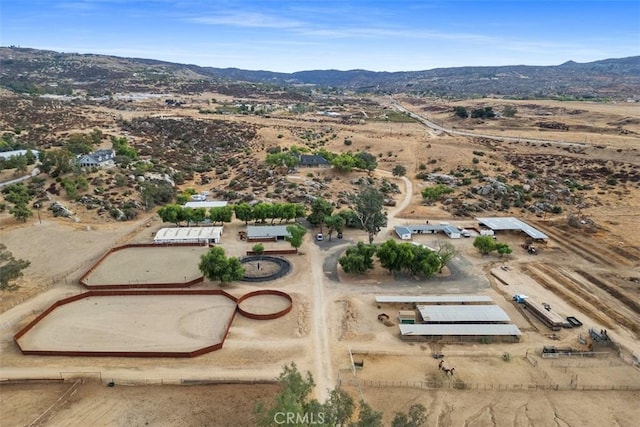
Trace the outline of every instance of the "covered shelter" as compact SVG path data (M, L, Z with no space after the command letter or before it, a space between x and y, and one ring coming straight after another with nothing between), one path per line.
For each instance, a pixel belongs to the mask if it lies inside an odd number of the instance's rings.
M482 295L460 295L451 294L447 295L427 295L413 296L397 295L393 296L385 295L376 296L375 300L377 304L404 304L408 303L425 304L454 304L458 305L475 304L492 304L493 300L491 297Z
M513 231L522 231L534 240L544 240L548 239L548 236L542 232L528 224L514 217L486 217L482 218L478 217L477 220L480 226L484 226L494 231L512 230Z
M504 310L497 305L418 305L417 308L419 310L423 323L438 324L444 323L461 324L483 324L506 323L510 322L510 318Z
M206 209L224 207L228 205L228 201L191 201L185 203L184 206L186 208L190 208L194 209L201 208L208 208Z
M246 235L247 241L271 241L284 240L288 237L291 237L291 235L287 229L287 226L283 225L260 226L256 226L248 225Z
M457 227L450 224L420 224L416 225L407 225L394 227L394 230L401 240L411 240L413 234L432 234L441 232L447 235L449 238L456 239L461 237L461 230Z
M404 341L418 341L475 342L487 340L507 342L518 342L522 334L516 325L508 324L406 324L399 324L401 339Z
M154 243L163 244L190 243L215 244L220 243L221 236L223 232L223 227L219 226L217 227L181 227L163 228L158 231L154 238Z

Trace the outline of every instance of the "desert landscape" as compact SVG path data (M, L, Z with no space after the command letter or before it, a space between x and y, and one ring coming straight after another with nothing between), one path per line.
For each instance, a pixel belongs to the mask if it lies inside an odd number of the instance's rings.
M2 242L15 258L31 262L11 290L0 290L0 425L255 425L256 402L273 400L280 388L276 380L284 365L294 361L302 372L311 371L316 385L313 395L323 402L336 386L383 412L384 425L417 402L427 407L428 425L518 426L527 425L635 425L640 415L640 116L640 104L622 99L599 101L490 97L451 99L401 92L391 96L345 90L338 94L296 90L264 91L245 84L196 87L196 78L160 87L144 87L132 77L118 94L99 99L98 94L26 96L0 88L2 138L46 152L62 151L93 131L97 141L90 148L109 150L123 137L137 158L119 159L110 168L94 167L55 174L56 166L29 165L26 171L2 170L3 183L40 169L38 175L28 178L32 215L22 219L11 213L6 191L0 219ZM78 282L83 275L99 285L186 282L200 276L197 265L207 246L118 251L93 268L110 249L126 244L151 244L158 229L173 225L162 221L157 210L187 194L230 203L300 203L310 212L315 198L329 200L336 211L353 208L353 196L370 187L381 189L385 198L386 225L377 230L373 243L402 242L394 228L441 223L472 232L472 238L449 239L445 234L413 234L411 242L435 249L450 243L456 254L442 270L427 279L388 270L378 262L364 274L346 273L338 260L350 246L369 240L366 230L345 226L341 239L302 217L295 221L308 231L296 254L279 255L292 265L287 275L265 282L232 281L225 285L208 278L184 291L221 289L237 298L254 291L273 288L291 296L292 310L281 318L265 321L235 315L222 348L193 358L35 356L22 354L13 337L57 301L87 292ZM234 310L192 295L183 300L160 300L154 295L136 295L134 300L86 300L55 311L49 327L30 339L50 345L108 350L173 348L223 334L219 317ZM496 340L404 340L399 329L399 312L416 309L416 303L386 304L375 302L381 294L405 297L449 295L486 296L504 311L522 334L513 344ZM521 231L496 231L496 239L513 250L507 255L481 254L473 243L481 228L477 217L517 217L547 236L535 242L536 255L526 251L531 243ZM376 168L296 167L269 163L270 156L295 151L311 154L371 153ZM554 330L512 298L518 294L549 305L556 312L579 319L583 326ZM229 257L242 257L255 248L242 237L248 225L236 217L226 223L219 245ZM283 311L288 301L268 295L248 299L239 306L256 314ZM512 116L464 118L453 113L460 111L516 111ZM439 185L451 186L452 193L427 201L422 191ZM265 251L288 251L292 245L283 240L263 242ZM607 335L606 347L594 348L589 329ZM576 355L549 357L544 348L573 349ZM128 329L146 321L143 337ZM441 361L456 374L450 376L438 367ZM254 262L245 267L256 275L261 268Z

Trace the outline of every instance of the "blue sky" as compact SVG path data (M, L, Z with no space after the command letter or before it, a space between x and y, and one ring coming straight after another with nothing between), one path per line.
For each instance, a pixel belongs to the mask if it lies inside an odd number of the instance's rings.
M406 71L458 66L533 65L554 65L570 60L581 62L640 55L640 1L595 1L585 0L563 1L506 1L358 0L349 1L279 0L0 0L0 44L83 53L96 53L156 59L207 66L288 72L317 69L366 69L376 71Z

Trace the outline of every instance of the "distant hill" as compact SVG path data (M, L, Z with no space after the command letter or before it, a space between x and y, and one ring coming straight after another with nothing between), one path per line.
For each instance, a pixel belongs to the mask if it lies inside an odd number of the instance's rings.
M73 89L85 88L88 92L105 93L127 90L164 90L191 92L222 89L235 85L234 94L245 83L260 84L270 87L292 88L309 85L360 92L391 93L409 92L418 94L456 97L497 96L524 98L556 97L589 99L593 98L640 99L640 56L617 59L608 59L587 63L566 62L556 66L529 66L523 65L488 67L460 67L404 72L375 72L364 70L316 70L287 73L196 66L148 59L126 58L103 55L64 53L26 48L0 47L0 85L18 92L70 93Z

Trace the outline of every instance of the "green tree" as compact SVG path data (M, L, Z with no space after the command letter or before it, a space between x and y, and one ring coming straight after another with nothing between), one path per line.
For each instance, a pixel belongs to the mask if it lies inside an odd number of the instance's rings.
M332 215L325 218L324 222L327 227L327 231L329 236L329 241L331 241L333 231L336 231L338 233L342 233L345 225L345 220L342 216L338 215Z
M266 163L272 166L285 166L289 168L295 167L299 162L298 157L291 153L285 152L281 152L277 153L267 154L266 159Z
M440 264L439 272L441 273L443 268L457 255L457 251L455 247L450 243L446 242L441 244L437 252L439 258Z
M318 197L319 198L314 199L311 205L311 213L307 216L307 220L313 225L320 228L321 232L326 217L331 216L334 208L332 204L322 198Z
M343 172L347 173L352 171L354 167L356 167L357 162L352 153L342 153L337 156L331 160L331 166L339 172Z
M340 388L336 388L330 391L328 401L322 406L323 412L324 424L331 426L346 426L348 421L350 420L354 412L355 404L352 397L344 390Z
M307 230L303 227L297 224L287 225L286 229L290 233L290 237L285 238L291 245L297 251L303 242L304 236L306 234Z
M355 167L361 169L366 170L368 174L377 168L377 161L376 157L372 154L367 152L358 152L355 156L355 162L356 160Z
M250 221L254 219L252 206L247 203L242 203L235 205L233 209L234 209L235 215L237 219L245 222L245 226Z
M256 222L256 224L259 220L263 224L266 220L266 219L270 217L271 213L271 205L267 203L261 203L254 204L253 209L253 218Z
M423 199L429 202L432 202L441 198L443 195L453 193L454 189L450 187L443 184L436 184L435 186L427 187L423 189L422 194Z
M396 165L392 170L393 177L394 176L401 177L406 175L407 170L405 166L400 165Z
M300 415L309 414L311 407L318 408L319 404L314 400L309 400L309 396L315 385L312 375L308 371L305 377L298 371L296 364L292 361L291 365L285 365L281 373L278 378L278 382L282 385L282 390L276 395L273 403L270 407L266 407L263 402L258 402L256 407L257 423L259 426L270 427L276 424L277 420L277 414L286 414L291 413ZM299 426L304 425L298 421L293 424L288 423L288 425ZM319 414L316 413L315 419L319 419Z
M495 245L495 249L500 256L507 255L512 253L512 249L505 243L496 243Z
M492 236L478 236L474 239L473 246L475 247L484 255L488 254L496 249L496 245L495 241Z
M338 261L346 273L361 274L365 273L366 271L374 268L373 256L376 252L376 246L362 242L358 242L357 246L352 246L347 249L344 256L340 257Z
M398 261L399 256L398 245L396 241L392 239L389 239L377 248L376 255L379 260L382 267L387 269L391 273L394 271L400 270L400 264Z
M468 117L470 115L469 114L466 108L461 106L457 106L455 107L454 108L454 115L463 119Z
M368 187L352 198L353 206L353 210L359 221L362 227L368 233L370 245L373 241L375 236L381 228L387 225L387 219L386 214L383 210L383 206L384 196L380 191L372 187Z
M224 251L221 247L217 246L212 248L206 253L201 256L201 260L199 264L199 269L207 279L212 280L220 280L220 285L222 286L231 282L242 278L245 272L240 261L237 257L231 257L227 258Z
M25 203L16 203L13 207L9 209L9 213L14 216L18 220L22 220L20 221L26 222L29 217L33 215L33 212L29 209Z
M265 251L265 247L262 243L258 243L254 245L253 244L252 251L257 255L263 255Z
M10 203L17 204L21 203L24 204L28 203L32 196L29 189L22 183L14 183L16 184L11 184L3 188L2 191L5 200Z
M192 222L197 223L201 223L205 221L207 217L207 213L206 208L202 207L199 208L191 209L191 213L190 218Z
M516 107L512 105L507 105L503 107L502 114L505 117L511 118L515 116L517 112L517 107Z
M426 408L421 404L412 404L408 411L408 414L402 412L396 413L392 421L391 427L420 427L425 425L428 417L426 413Z
M228 223L232 221L234 210L232 206L226 205L228 206L215 207L210 209L209 214L209 219L214 223L218 222L223 223Z
M411 250L413 254L412 260L408 264L404 266L406 270L410 271L413 276L430 277L441 269L441 262L437 253L425 247L421 246L406 244L412 246Z
M350 424L350 427L383 427L383 413L378 411L373 410L370 405L363 400L361 400L359 406L359 410L358 419L354 422Z
M169 222L178 225L180 221L179 219L181 216L180 212L185 208L179 205L167 205L160 208L157 212L163 222Z
M30 261L19 259L16 260L12 253L7 248L5 245L0 243L0 290L4 291L7 290L16 290L16 286L11 285L11 281L15 280L23 275L22 271L30 265Z

